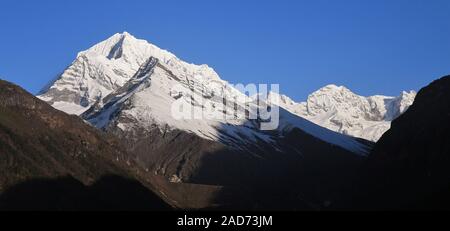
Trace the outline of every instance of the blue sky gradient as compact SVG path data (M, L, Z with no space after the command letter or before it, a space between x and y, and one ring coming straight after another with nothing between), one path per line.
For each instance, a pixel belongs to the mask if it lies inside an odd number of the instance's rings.
M306 1L298 0L265 1L257 0L237 1L233 0L221 1L200 0L180 1L163 1L111 0L105 1L1 0L0 5L0 77L13 82L35 93L73 61L77 53L118 32L127 31L139 38L145 39L162 48L167 49L186 61L200 64L205 63L213 67L224 79L234 83L280 83L282 92L297 100L304 100L308 94L329 83L344 85L362 95L384 94L397 95L403 90L417 90L437 78L450 73L450 1L446 0L310 0Z

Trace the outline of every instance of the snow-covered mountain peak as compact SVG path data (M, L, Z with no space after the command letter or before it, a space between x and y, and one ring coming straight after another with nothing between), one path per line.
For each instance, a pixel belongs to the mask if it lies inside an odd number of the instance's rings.
M351 90L344 86L339 86L334 84L330 84L321 88L312 94L328 94L332 95L335 94L352 93Z
M329 84L319 89L318 91L337 91L342 89L346 87L342 86L339 86L334 84Z
M374 141L376 141L389 129L391 121L405 112L414 101L416 95L415 91L403 92L397 97L392 97L379 95L367 97L360 96L343 86L339 86L331 84L326 86L311 94L308 98L306 102L297 102L285 100L285 96L279 96L279 106L297 115L305 118L319 125L341 133Z
M125 31L120 34L123 36L132 36L131 34L126 31ZM133 37L134 37L135 36L133 36Z
M309 95L307 102L307 109L309 114L315 116L323 113L327 113L334 110L341 108L345 110L358 110L354 107L356 102L359 106L362 98L351 91L347 88L343 86L328 85Z
M414 101L415 98L417 94L417 92L412 90L408 92L407 91L403 91L400 96L401 99L405 101Z
M417 92L413 91L408 91L410 92L403 91L401 95L398 98L398 102L399 100L403 107L401 111L403 113L407 108L408 107L414 102L416 95L417 97Z
M86 50L79 53L73 63L57 78L45 88L43 89L38 97L49 103L56 108L71 114L80 115L97 102L119 88L125 85L130 78L136 73L145 61L152 57L156 58L163 64L168 67L173 74L182 78L186 78L191 80L196 79L200 81L211 81L209 80L221 81L217 73L211 68L206 65L197 65L184 62L168 51L160 48L144 40L137 39L132 35L126 32L116 34Z
M268 94L267 98L268 102L275 102L275 100L279 100L280 102L278 103L285 105L291 106L295 106L299 103L297 103L289 97L285 95L280 94L272 91L271 90Z
M86 50L87 51L80 52L79 56L84 55L101 56L111 60L116 60L120 59L131 64L135 64L137 63L142 64L143 60L147 59L149 55L150 55L164 62L168 62L169 60L176 59L175 55L168 51L160 48L144 40L137 39L137 38L127 32L118 33Z

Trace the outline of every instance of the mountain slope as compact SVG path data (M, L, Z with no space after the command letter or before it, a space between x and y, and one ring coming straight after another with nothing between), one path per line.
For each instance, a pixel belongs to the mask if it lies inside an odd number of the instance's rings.
M403 92L399 97L377 96L365 97L357 95L343 86L339 87L335 85L329 85L311 94L306 102L298 103L286 96L273 93L269 94L268 101L277 101L280 106L297 115L305 118L319 125L340 133L373 141L376 141L389 129L391 121L404 113L413 102L416 95L414 91L408 92Z
M21 190L23 197L19 197L16 193L8 193L21 183L25 183L40 179L47 180L70 176L72 180L55 184L64 187L78 187L78 185L91 185L101 181L104 176L116 176L117 182L130 182L129 192L140 191L141 199L146 202L149 197L153 204L144 205L140 208L153 209L170 208L161 199L139 183L134 180L140 178L139 168L133 167L133 162L115 139L111 137L104 136L77 117L68 115L55 109L16 86L0 80L0 192L3 192L0 199L0 209L71 209L70 201L64 201L52 208L35 206L31 205L38 200L51 199L51 194L42 194L42 198L31 201L34 192L32 187L25 187L25 191ZM126 206L114 207L114 199L123 200L118 193L116 198L102 202L105 207L98 208L121 209L127 209ZM30 201L29 207L15 203L22 200ZM87 192L86 196L91 196L93 192ZM111 180L106 185L112 186ZM129 209L134 208L131 203ZM111 194L112 198L116 194Z
M366 150L365 145L351 138L327 130L315 125L284 110L280 110L280 125L278 129L270 131L263 131L258 128L258 121L246 118L246 114L235 114L232 107L236 107L236 102L231 106L196 89L209 89L208 93L212 95L218 95L220 91L228 87L225 83L216 81L212 82L217 89L210 87L211 82L194 82L184 81L174 75L162 64L157 59L151 58L142 66L140 71L122 88L113 93L84 113L83 117L93 125L103 130L116 129L128 133L141 129L150 131L156 128L162 133L167 133L173 130L182 130L196 135L203 139L220 142L232 148L243 150L246 145L253 145L259 142L274 148L281 148L276 146L276 139L294 128L301 129L313 136L353 152L363 154ZM191 107L191 111L202 113L216 113L219 115L212 119L202 118L185 118L177 119L172 113L170 105L174 105L176 102L186 108ZM233 94L243 96L240 92L231 88L228 98L233 98ZM224 108L224 110L207 110L212 104L216 108ZM190 92L199 96L194 98L186 92Z
M322 208L326 197L332 203L338 196L339 186L344 180L349 178L371 145L317 126L282 109L280 111L280 126L278 130L268 131L260 131L257 120L250 120L245 117L232 117L228 120L212 119L174 119L169 106L177 102L186 108L193 106L195 110L202 111L210 105L215 104L217 108L228 108L221 100L215 100L197 89L212 89L208 92L221 92L208 86L208 81L202 82L184 81L175 75L156 59L150 58L127 84L111 94L95 105L81 116L95 126L124 140L128 150L142 167L175 183L189 183L224 187L216 201L217 205L234 208L245 205L241 208L312 209ZM226 85L214 80L215 87L226 89ZM233 110L215 112L233 116ZM194 101L188 92L198 95ZM178 91L172 91L175 84ZM302 195L302 200L298 199L298 194ZM234 91L228 94L241 94ZM269 185L266 182L277 182Z
M408 111L393 122L392 127L380 140L376 145L368 160L366 173L367 177L362 180L362 187L371 189L366 195L364 206L381 209L443 209L448 210L450 206L450 170L450 131L450 75L433 82L419 92L415 101Z
M204 79L190 80L181 78L175 75L163 64L154 58L150 58L124 87L120 88L83 114L84 118L98 128L103 129L113 126L127 132L136 128L151 129L156 126L165 132L175 129L187 131L205 139L222 142L228 146L240 149L246 145L250 145L259 141L275 146L274 139L293 128L297 127L316 137L354 152L363 154L365 150L364 145L353 139L327 130L314 125L301 118L295 116L284 110L280 110L280 124L278 129L266 132L261 130L257 120L248 119L247 115L253 112L236 113L235 107L239 107L245 110L246 96L229 86L224 81ZM173 105L187 110L173 112ZM238 97L244 102L227 102ZM190 117L191 113L202 116L198 118ZM255 103L254 107L259 107Z

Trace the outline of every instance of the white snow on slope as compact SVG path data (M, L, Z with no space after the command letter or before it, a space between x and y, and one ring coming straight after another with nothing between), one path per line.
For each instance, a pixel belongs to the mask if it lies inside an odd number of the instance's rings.
M365 154L367 150L365 146L350 137L336 133L316 125L285 110L280 111L280 125L277 131L264 132L260 130L256 121L249 120L245 113L235 113L234 104L224 104L223 99L242 99L237 101L238 107L244 108L244 103L253 102L250 98L230 86L226 82L213 79L197 78L193 79L185 78L179 78L171 73L164 64L159 63L154 65L151 58L130 81L133 85L126 86L106 98L102 104L107 106L100 107L97 111L89 111L82 116L98 128L105 128L109 126L116 126L125 131L129 132L135 129L154 129L156 124L161 131L174 129L178 129L193 133L203 138L221 142L231 147L240 149L258 142L263 142L276 146L275 140L282 134L295 128L299 128L317 138L360 154ZM186 110L176 112L174 117L172 105L179 105L175 108L182 108ZM201 117L192 117L192 113ZM144 81L136 81L140 78Z
M340 133L373 141L377 141L390 127L391 121L399 116L406 111L413 102L417 92L403 92L399 97L377 96L363 97L352 92L343 86L329 85L315 92L309 96L307 101L298 103L286 96L273 93L269 94L268 100L276 102L273 99L279 99L279 106L284 108L292 113L307 119L321 126Z
M150 59L131 80L132 84L119 89L104 101L99 109L93 112L89 111L83 115L90 123L99 128L104 128L114 123L122 130L129 131L137 128L152 129L157 125L159 129L179 129L193 133L203 138L227 143L239 147L233 138L243 134L251 143L260 140L272 142L270 137L250 125L244 116L235 117L229 105L224 105L220 95L227 94L231 97L235 95L245 96L232 88L228 90L226 82L209 79L202 79L198 81L190 81L186 79L180 79L169 72L167 67L162 64L155 65L155 59ZM181 118L173 118L172 107L175 103L185 110L176 114ZM190 117L191 112L204 116L209 113L207 120L203 117L195 118ZM199 95L194 96L190 95L192 89L196 89L192 92ZM210 95L219 96L216 98ZM204 89L209 89L205 93Z

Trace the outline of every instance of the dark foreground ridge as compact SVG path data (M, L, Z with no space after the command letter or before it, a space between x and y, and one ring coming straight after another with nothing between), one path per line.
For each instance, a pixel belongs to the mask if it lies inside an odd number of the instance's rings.
M70 116L53 108L17 86L4 81L0 81L0 177L1 209L49 209L54 210L77 209L153 209L158 210L169 207L151 191L155 188L151 183L151 176L147 176L133 162L115 138L101 133L87 124L76 116ZM137 203L140 199L142 204ZM127 180L135 179L140 181Z
M170 207L156 195L137 181L117 176L105 176L91 186L86 186L72 177L68 176L63 178L55 179L37 179L18 184L10 188L0 196L0 210L14 211L15 210L26 210L37 211L48 210L52 211L57 210L72 211L86 210L93 211L98 210L105 211L114 210L129 211L170 210Z
M450 209L450 75L433 82L419 92L413 105L401 116L392 123L392 127L381 139L376 145L369 158L358 190L361 196L362 208L377 209L423 210Z

